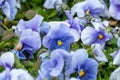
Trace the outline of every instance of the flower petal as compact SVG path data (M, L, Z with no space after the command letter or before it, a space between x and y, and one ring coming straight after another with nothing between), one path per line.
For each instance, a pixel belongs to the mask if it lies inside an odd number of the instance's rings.
M120 75L120 67L118 68L111 74L110 79L111 80L119 80L120 78L119 73Z
M6 0L4 4L2 7L4 13L9 19L10 17L10 6L8 2Z
M75 51L73 57L72 55L72 59L71 64L73 68L77 68L78 64L81 65L83 64L88 57L88 54L86 50L84 49L79 49Z
M7 52L3 54L2 54L0 58L0 65L6 68L12 68L14 63L14 54L11 52ZM9 58L8 59L8 57L9 57Z
M32 31L31 29L27 29L23 31L20 38L20 42L21 42L31 47L36 50L38 50L41 46L41 42L40 37L38 32Z
M85 12L84 7L86 3L87 2L82 2L75 4L71 9L71 13L73 17L77 12L77 16L80 17L84 17L85 16Z
M94 43L97 39L98 34L97 30L93 29L95 28L90 27L86 27L82 32L81 34L81 38L82 42L86 45L90 45Z

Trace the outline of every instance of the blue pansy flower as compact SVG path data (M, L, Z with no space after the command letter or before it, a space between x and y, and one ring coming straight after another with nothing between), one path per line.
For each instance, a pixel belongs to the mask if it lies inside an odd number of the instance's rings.
M103 47L104 47L106 41L110 40L112 37L112 35L111 34L106 32L105 30L100 30L102 29L97 30L91 27L87 27L82 31L81 35L81 39L84 45L85 44L86 45L99 44Z
M74 52L73 51L73 55L71 63L72 68L68 70L68 72L66 73L70 74L76 72L78 72L78 77L77 78L81 80L96 80L98 68L98 64L94 59L90 58L88 58L88 54L85 49L80 49L78 50Z
M30 29L37 32L40 32L40 26L42 22L43 18L43 17L37 14L32 18L32 19L28 21L24 21L22 18L17 25L18 26L13 26L14 30L15 28L15 33L20 36L23 31L27 29Z
M47 48L48 48L48 50L52 51L52 50L60 48L61 49L63 49L69 51L70 47L70 45L73 41L74 43L74 38L71 32L70 33L70 29L67 25L60 23L62 24L56 25L58 24L54 25L56 27L52 27L46 36L43 37L43 46Z
M10 71L9 78L11 80L34 80L34 79L28 72L28 71L21 69L13 69Z
M63 3L63 1L61 0L46 0L43 6L47 9L52 9L56 8L57 10L61 8Z
M96 60L102 62L100 61L104 62L108 62L107 58L102 50L103 50L103 47L99 44L94 44L90 47L92 47L94 55L96 59Z
M10 72L13 67L14 61L15 61L14 57L14 53L10 52L5 52L7 53L3 53L0 57L0 66L2 66L6 69L4 71L0 73L0 80L7 80L8 78L8 76ZM8 57L9 57L9 58L8 59Z
M69 23L71 31L73 34L75 38L75 41L78 41L80 37L81 31L82 31L84 27L81 23L80 25L80 19L76 18L78 17L74 18L73 17L70 13L70 11L65 11L66 15L68 18L67 23Z
M15 16L17 12L17 8L16 4L17 6L17 1L15 0L1 0L0 3L0 9L1 7L4 13L7 17L10 21L11 20L15 19Z
M120 0L110 0L110 5L109 10L110 14L114 19L119 20L120 20Z
M64 65L64 61L63 57L59 54L55 54L53 53L55 52L51 53L55 55L51 55L51 58L48 60L44 61L41 65L41 70L45 76L45 77L50 78L51 76L56 77L58 77L61 73L63 69Z
M88 13L93 16L96 17L100 15L100 12L101 14L104 10L104 5L98 0L86 0L82 2L80 2L74 5L71 9L72 16L73 14L74 16L76 12L77 14L77 16L80 17L84 17L87 12L88 15Z
M41 41L39 33L35 31L32 31L31 29L27 29L23 31L20 38L19 43L16 48L17 51L16 52L17 57L21 59L26 59L26 56L24 55L27 55L28 59L32 59L33 57L33 53L41 47Z
M40 27L40 35L44 36L45 35L49 32L50 28L49 24L47 23L49 22L43 22Z
M7 52L3 54L2 54L0 58L0 65L4 67L5 68L9 68L10 70L13 66L14 62L14 54L11 52ZM9 57L9 58L8 59L8 57Z

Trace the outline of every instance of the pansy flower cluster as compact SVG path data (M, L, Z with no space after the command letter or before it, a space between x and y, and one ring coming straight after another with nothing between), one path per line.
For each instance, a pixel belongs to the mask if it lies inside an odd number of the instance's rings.
M13 25L12 28L13 29L15 34L18 38L18 39L17 43L13 49L9 50L9 52L2 52L0 58L0 66L5 69L3 69L0 73L0 80L98 80L97 77L100 74L99 65L103 63L109 63L109 60L105 53L107 52L107 47L110 47L111 43L109 42L114 39L117 39L116 44L118 49L120 45L119 28L116 32L116 27L120 25L116 22L120 20L120 0L109 0L109 7L104 0L84 0L75 4L70 8L65 10L63 9L66 4L67 6L68 1L66 0L45 0L43 6L46 10L51 9L56 9L58 14L59 13L60 16L62 11L65 17L66 15L65 20L63 20L49 21L44 19L44 18L41 14L37 13L34 16L34 17L28 20L20 19L17 23L17 25ZM5 16L6 16L8 20L14 20L17 13L18 9L21 9L20 0L0 0L0 8ZM119 68L120 62L120 51L119 49L115 50L111 50L115 52L109 53L108 53L112 60L112 64L110 63L109 65L116 65L119 67L110 75L109 80L120 80L120 66ZM22 68L20 68L16 67L16 61L17 59L22 63L28 62L34 60L34 63L38 61L37 65L33 65L35 66L39 66L38 70L37 75L34 76L30 74L31 70L26 68L26 67ZM23 4L27 2L27 0L21 0ZM27 67L28 67L31 64L27 65L26 63ZM74 47L79 46L76 48Z

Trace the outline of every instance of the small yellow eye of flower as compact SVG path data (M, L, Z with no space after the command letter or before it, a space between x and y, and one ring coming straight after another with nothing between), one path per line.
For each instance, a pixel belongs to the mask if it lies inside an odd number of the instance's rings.
M85 14L88 15L90 14L90 10L88 9L87 9Z
M15 49L17 50L21 50L23 46L22 43L18 43Z
M80 76L81 77L85 75L85 73L82 69L79 74Z
M60 47L62 45L62 41L60 40L58 40L57 43Z
M99 39L103 39L105 37L101 34L98 35Z

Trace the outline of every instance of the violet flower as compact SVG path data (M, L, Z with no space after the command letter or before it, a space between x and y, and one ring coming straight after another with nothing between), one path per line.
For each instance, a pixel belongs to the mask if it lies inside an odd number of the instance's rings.
M77 14L77 16L80 17L84 17L87 11L90 15L91 15L95 17L99 16L101 12L102 13L104 10L104 5L98 0L86 0L82 2L80 2L74 5L71 9L72 16L73 14L74 16L76 12Z
M5 80L9 79L9 74L13 66L14 62L14 53L10 52L5 52L7 53L2 54L0 58L0 66L2 66L6 69L4 71L0 73L0 80ZM9 57L9 58L8 59L8 57Z
M63 49L69 51L70 47L70 45L73 41L74 43L74 38L71 32L70 31L69 27L66 25L62 23L60 24L55 24L57 25L54 24L55 27L52 27L46 36L43 37L43 46L47 48L49 49L47 50L53 51L51 50L58 49Z
M99 44L93 44L92 47L94 55L97 61L104 62L108 62L107 58L103 52L102 49L103 49L101 45Z
M87 27L82 31L81 35L81 39L84 45L85 44L86 45L99 44L103 47L104 47L106 41L110 40L112 37L113 36L109 33L108 33L104 30L99 30L101 29L97 30L91 27Z
M80 20L77 18L73 18L73 17L70 13L70 11L65 11L66 15L68 18L67 22L71 25L70 26L71 31L73 34L75 38L75 41L78 41L80 37L81 31L82 31L84 27L81 23L80 25Z
M110 0L110 5L109 10L110 14L114 19L119 20L120 20L120 0Z
M40 26L42 22L43 18L43 17L37 14L33 17L35 18L32 18L32 19L28 21L24 21L22 18L17 25L18 26L13 26L14 30L15 28L15 33L20 36L23 31L27 29L32 29L33 31L40 32Z
M40 27L40 35L44 36L49 32L50 28L50 27L48 23L49 22L43 22Z
M92 58L88 58L88 54L85 49L80 49L76 51L73 53L72 61L71 64L72 68L68 70L67 74L71 74L75 72L78 72L78 77L77 78L81 80L96 80L97 74L98 63L93 59Z
M0 0L0 9L1 7L4 13L7 17L10 21L11 20L15 19L15 16L17 12L17 6L16 8L17 2L16 0Z
M8 76L10 76L10 80L34 80L34 79L26 70L18 69L13 69L10 71L10 75Z
M27 56L29 58L27 59L32 59L33 57L33 53L37 51L41 46L41 40L38 32L32 31L31 29L27 29L23 31L21 35L20 40L19 39L20 44L18 44L18 46L16 48L17 52L16 53L17 57L21 59L26 59Z
M61 0L46 0L43 6L47 9L52 9L56 8L57 10L62 7L63 1Z
M5 68L9 68L10 70L13 66L14 62L14 54L11 52L7 52L3 54L2 54L0 58L0 65L4 67ZM8 57L9 57L9 58L8 59Z
M64 65L64 60L60 54L53 54L55 55L51 55L51 59L44 61L41 65L41 70L45 76L45 77L49 78L50 76L57 77L59 76L63 69Z

